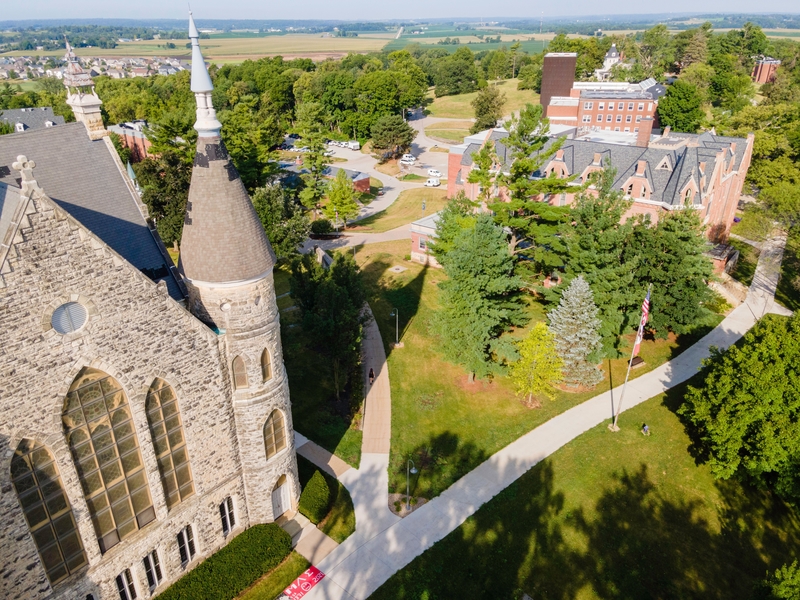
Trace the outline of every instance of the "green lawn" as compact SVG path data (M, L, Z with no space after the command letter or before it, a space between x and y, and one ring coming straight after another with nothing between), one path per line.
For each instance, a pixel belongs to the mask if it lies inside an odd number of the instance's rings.
M318 525L319 529L338 543L342 543L346 539L356 530L356 520L353 503L350 495L346 488L335 478L320 470L334 496L333 502L329 513ZM297 458L300 483L303 488L318 469L313 463L298 455Z
M431 116L460 119L474 118L474 110L471 105L472 100L477 96L477 92L452 96L445 96L435 99L432 88L428 93L431 101L427 108ZM517 112L528 103L535 104L539 103L539 95L531 90L517 90L518 79L510 79L499 82L498 86L505 95L507 100L503 112L506 115Z
M357 260L364 273L370 304L387 348L392 397L392 434L390 464L390 492L405 492L406 458L413 457L420 472L412 481L412 495L428 498L436 496L491 455L533 428L574 405L624 381L626 359L610 361L611 376L594 390L580 393L560 392L554 401L544 401L541 408L531 410L522 403L505 377L469 385L464 370L443 360L430 330L431 318L437 307L437 283L445 277L442 271L403 260L403 256L409 253L409 241L365 245L358 250ZM678 341L672 336L666 340L645 340L639 353L647 364L631 373L634 378L660 365L697 339L698 335L684 336ZM395 318L389 315L394 307L399 308L402 349L388 348L395 335ZM545 318L542 307L536 302L530 308L532 322ZM396 264L408 269L398 275L387 270ZM707 326L717 325L721 317L714 317ZM607 373L609 365L607 360L602 366Z
M360 462L362 433L357 428L357 424L348 418L346 408L335 405L332 381L332 371L327 358L322 355L304 333L299 321L299 310L281 313L281 334L286 371L288 375L294 428L303 435L330 451L357 469ZM285 264L275 270L275 286L277 296L289 291L289 268ZM287 296L278 300L279 308L294 304L292 298Z
M776 300L786 307L795 311L800 310L800 225L790 230L785 249L781 269L781 274L776 293Z
M470 135L470 129L473 123L470 121L444 121L432 124L425 129L425 134L430 137L450 143L461 143L466 136Z
M237 600L273 600L301 574L312 565L302 556L293 550L290 555L277 567L273 571L257 582L250 588L241 594Z
M425 215L429 215L442 209L446 204L446 189L422 188L403 191L395 202L390 205L387 209L357 222L357 225L349 228L350 230L377 233L387 231L412 222L422 217L422 201L426 202ZM410 243L407 243L407 252L410 252Z
M752 281L760 254L758 249L743 241L734 239L730 239L728 243L736 248L740 253L736 266L731 275L736 280L749 287Z
M742 220L738 223L734 223L731 229L731 233L735 234L754 241L762 241L766 240L773 228L772 221L757 207L753 207L741 212L736 213Z
M520 598L524 592L536 599L579 600L703 598L709 600L749 600L754 581L800 554L800 515L768 492L748 488L735 481L715 481L707 465L700 464L688 449L692 442L674 411L682 400L683 386L656 397L620 415L621 432L612 435L604 423L585 433L536 466L476 512L465 523L389 579L371 598L375 600L469 598ZM647 438L638 431L645 421L653 434Z
M399 178L399 180L404 181L409 181L413 182L420 181L425 181L426 177L413 173L409 173Z

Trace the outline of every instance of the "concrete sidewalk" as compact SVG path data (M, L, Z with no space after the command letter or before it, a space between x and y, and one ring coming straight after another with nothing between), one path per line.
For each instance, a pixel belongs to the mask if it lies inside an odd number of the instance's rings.
M348 247L355 247L375 243L407 239L411 239L410 224L406 224L391 230L379 233L362 233L358 232L346 233L336 239L328 240L314 240L308 238L301 247L301 253L309 253L315 245L326 251Z
M369 314L370 320L364 327L364 336L362 347L367 394L365 404L362 449L362 453L369 454L389 454L390 448L391 426L391 397L389 375L385 351L379 329L370 309ZM367 376L370 369L374 369L375 381L370 385ZM387 488L387 505L388 503L388 486Z
M603 422L610 422L622 388L616 387L560 414L502 449L435 498L401 520L390 512L384 502L382 511L376 494L372 492L375 516L357 517L358 529L354 535L317 565L327 576L307 596L308 600L365 600L392 575L459 526L483 505L535 465L578 436ZM685 381L697 373L703 359L709 356L711 347L726 348L738 340L765 314L774 309L774 294L778 279L785 238L776 238L765 243L747 299L706 336L673 360L629 382L623 412ZM348 490L388 485L388 455L363 455L361 470L347 472L342 480L349 479ZM629 424L623 416L620 420L621 427L639 426ZM396 520L392 523L383 510Z

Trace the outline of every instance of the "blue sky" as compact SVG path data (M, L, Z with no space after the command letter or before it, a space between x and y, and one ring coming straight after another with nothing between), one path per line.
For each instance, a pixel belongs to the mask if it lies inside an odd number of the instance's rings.
M193 0L191 4L196 18L235 19L337 19L350 20L447 18L452 17L513 17L538 18L544 8L545 16L576 16L598 14L604 4L618 14L629 14L645 12L660 12L667 9L678 12L701 10L705 12L796 12L800 9L797 0L765 0L755 3L750 0L709 0L699 3L695 0L672 0L669 4L643 3L639 0L616 0L612 3L599 3L594 0L572 0L557 3L526 0L505 0L501 4L482 0L396 0L392 2L369 0L227 0ZM24 2L4 0L0 20L39 18L184 18L187 11L185 2L157 0L28 0Z

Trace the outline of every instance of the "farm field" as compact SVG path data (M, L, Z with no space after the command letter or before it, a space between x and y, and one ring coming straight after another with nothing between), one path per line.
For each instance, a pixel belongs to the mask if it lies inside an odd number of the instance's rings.
M205 39L201 42L206 60L219 63L240 62L244 60L276 55L317 57L342 56L352 52L359 53L364 52L379 51L393 35L389 31L382 37L367 37L345 38L323 37L318 34L293 34L258 37L224 37ZM190 51L181 45L174 49L165 49L160 40L150 40L137 42L123 43L112 49L88 48L75 48L77 56L100 56L107 57L130 56L169 56L189 59ZM38 51L37 55L48 56L63 56L64 50ZM3 56L30 55L29 52L6 52Z
M434 98L432 87L428 94L432 101L427 108L431 116L438 117L462 119L469 119L474 117L474 110L471 105L472 100L477 96L477 92L452 96L446 96L439 98ZM498 82L499 89L506 94L506 102L503 113L508 116L513 112L517 112L528 103L535 104L539 102L539 95L531 90L517 90L518 79L511 79Z

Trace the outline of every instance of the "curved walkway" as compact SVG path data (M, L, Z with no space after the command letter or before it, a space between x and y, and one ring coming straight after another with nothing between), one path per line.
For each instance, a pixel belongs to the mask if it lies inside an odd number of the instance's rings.
M360 470L348 470L341 478L357 505L357 531L317 565L327 576L306 596L310 600L365 600L392 575L459 526L483 505L531 468L567 443L588 430L611 419L621 386L570 409L531 431L504 448L459 480L444 492L403 519L395 516L388 509L388 454L363 454ZM780 271L785 236L765 242L747 300L732 312L711 332L672 361L629 382L623 412L685 381L697 373L703 359L709 356L711 347L726 348L737 341L767 312L788 312L774 303L774 294ZM385 375L388 385L388 374L382 369L379 376ZM622 417L621 427L629 426Z

